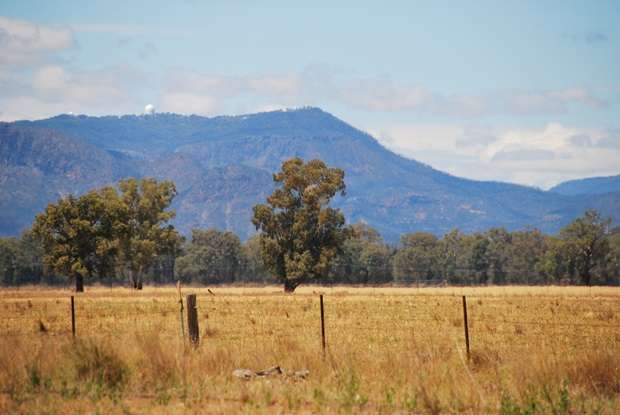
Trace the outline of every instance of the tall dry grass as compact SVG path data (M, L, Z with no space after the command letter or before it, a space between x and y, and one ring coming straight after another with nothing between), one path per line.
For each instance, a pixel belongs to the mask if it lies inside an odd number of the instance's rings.
M67 290L7 290L0 292L0 413L82 412L137 413L283 413L491 413L514 414L537 413L620 413L620 290L612 288L520 287L405 289L395 288L305 287L294 295L281 295L279 288L211 288L215 296L200 288L186 290L197 292L202 344L194 350L180 337L177 296L173 288L148 288L141 293L123 289L96 288L76 298L78 339L71 340ZM231 376L235 368L263 369L277 364L288 370L309 369L309 378L273 377L244 381ZM468 295L472 353L469 361L464 350L461 294ZM317 291L325 291L327 354L321 352Z

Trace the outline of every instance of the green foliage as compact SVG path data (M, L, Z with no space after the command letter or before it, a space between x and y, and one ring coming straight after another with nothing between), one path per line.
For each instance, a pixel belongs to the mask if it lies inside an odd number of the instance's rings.
M118 200L118 219L115 224L120 250L120 258L124 267L129 270L134 287L141 287L143 274L154 264L159 254L178 251L182 240L179 234L170 225L166 226L167 222L174 218L176 212L167 210L176 194L176 189L173 183L169 181L160 182L151 178L137 180L130 178L119 182L120 194Z
M485 254L487 258L487 275L489 279L489 282L498 283L503 283L506 279L511 255L513 254L511 249L512 243L512 234L503 228L493 228L486 232L486 238L488 242L485 249Z
M469 253L468 258L469 260L467 264L472 276L475 277L474 283L487 283L489 262L488 249L490 242L484 235L476 234L469 238L468 239L468 245Z
M363 407L368 402L368 398L363 394L361 392L361 383L358 375L351 369L340 390L340 402L343 409L347 412L351 412L354 407Z
M537 406L535 401L531 402L522 407L508 394L504 394L502 397L501 404L499 412L500 415L532 415L536 413Z
M392 251L385 243L377 231L369 226L361 223L352 225L347 230L348 237L343 244L342 250L333 261L330 273L330 281L344 281L352 283L383 283L392 281L391 265Z
M327 275L332 260L341 249L346 236L344 215L338 210L326 206L337 193L345 194L344 171L336 168L328 168L321 160L312 160L305 164L301 158L294 158L282 163L282 170L274 175L274 181L280 185L267 199L267 203L254 206L253 224L261 231L261 249L265 265L285 286L285 291L293 291L302 282L323 277Z
M36 392L40 389L50 390L52 386L52 379L49 377L42 374L39 366L34 362L27 366L28 382L28 386L31 391Z
M466 276L462 271L467 267L464 265L465 259L465 236L457 230L453 230L448 233L439 241L437 249L438 259L438 269L445 281L452 283L463 283Z
M537 229L529 230L511 232L511 246L508 251L509 255L505 259L509 265L506 266L507 274L507 278L514 276L519 278L525 283L539 283L546 282L545 274L543 271L543 261L544 255L548 247L548 238Z
M617 283L618 269L620 262L620 237L608 231L609 220L603 220L595 211L589 211L563 229L557 237L545 236L537 229L509 232L502 228L494 228L482 233L465 235L453 230L438 240L432 235L421 232L403 235L400 247L392 259L394 280L409 283L430 280L441 280L453 283L499 284L512 283L581 282L587 284L593 282L613 284Z
M243 271L241 277L242 281L273 282L275 281L266 268L262 257L261 250L260 235L254 235L245 242L242 247L242 251Z
M529 415L547 413L556 415L560 415L572 413L571 408L571 401L568 386L568 382L564 381L558 391L552 393L547 385L543 386L540 392L533 391L527 396L523 403L519 404L509 393L503 393L499 411L500 415Z
M587 285L591 284L592 272L595 268L600 266L605 259L609 252L609 242L606 237L610 223L610 219L604 220L595 210L589 210L581 217L576 219L560 231L560 237L564 242L561 246L564 256L572 261L574 270L581 279L582 283Z
M61 199L55 204L48 205L44 213L37 216L33 227L33 233L41 241L44 250L43 261L46 266L53 271L75 279L77 291L83 291L83 278L87 276L100 275L108 275L114 268L118 245L116 238L114 215L110 215L113 206L114 188L104 188L99 190L93 190L80 197L69 196Z
M0 274L2 278L2 283L5 285L9 285L14 282L16 275L16 258L18 249L17 246L18 244L16 238L0 238Z
M603 278L606 283L614 283L614 278L620 275L620 227L616 227L610 231L610 233L607 238L609 245L609 251L605 260L605 265L603 269Z
M194 281L207 284L212 283L231 283L236 281L242 271L243 255L241 243L238 237L231 232L222 232L215 230L192 230L192 241L186 245L185 254L178 259L176 266L177 277L186 282Z
M90 276L103 277L113 275L119 266L130 270L135 285L141 285L142 273L154 264L159 255L170 254L177 255L181 242L181 237L171 225L164 226L174 216L174 212L165 210L170 204L176 192L171 182L158 182L153 179L127 179L119 183L120 195L114 187L106 187L91 191L80 197L70 195L48 205L44 213L37 215L33 228L33 234L43 246L43 262L50 271L75 279L77 291L83 291L83 278Z
M547 242L548 248L544 255L542 269L549 278L556 280L565 280L569 282L576 282L575 277L583 284L590 285L595 277L607 283L613 283L618 274L614 272L614 235L610 233L608 228L610 223L609 219L605 220L595 211L589 210L581 217L576 219L561 230L558 238L548 238Z
M55 282L55 277L44 274L42 258L43 256L43 248L31 230L27 230L18 238L11 237L5 238L0 238L0 284L7 285L15 285L28 283L51 282Z
M569 256L569 250L565 248L566 242L558 238L549 237L547 241L547 249L544 254L542 260L542 270L548 279L557 282L565 280L570 281L570 279L574 273L574 263Z
M401 237L401 244L402 248L396 253L393 259L393 269L395 281L409 283L414 282L418 283L423 280L431 279L436 272L436 267L438 260L438 238L430 233L422 232L406 234Z
M60 276L74 279L78 289L85 277L109 278L129 274L135 286L141 286L143 277L148 275L152 281L165 282L181 279L186 282L213 283L251 282L284 282L286 290L293 291L301 282L320 279L327 283L369 284L397 282L401 283L520 284L561 283L618 284L620 272L620 228L609 230L610 219L604 220L596 211L589 211L563 228L557 236L546 236L535 228L510 232L502 227L467 235L454 230L440 238L425 232L403 234L398 248L387 245L376 230L362 222L345 228L343 213L327 206L332 197L344 191L343 173L317 160L305 163L299 158L283 163L282 170L273 177L280 185L263 205L255 205L252 221L260 232L243 243L231 232L194 229L191 241L184 244L181 235L168 223L175 215L168 209L176 193L174 185L166 181L126 179L120 182L118 188L109 187L93 190L79 197L67 196L50 205L36 218L32 230L24 232L19 238L0 238L0 283L4 285L45 282L52 283Z

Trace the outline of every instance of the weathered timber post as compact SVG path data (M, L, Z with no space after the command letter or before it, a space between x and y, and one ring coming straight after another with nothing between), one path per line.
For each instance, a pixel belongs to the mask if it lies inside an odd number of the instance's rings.
M326 347L325 330L324 311L324 307L323 296L321 293L320 298L320 309L321 327L322 347L323 355L325 355Z
M70 300L71 308L71 319L72 335L75 339L76 333L75 314L74 296L71 296Z
M462 298L463 307L464 323L464 328L465 338L466 348L467 358L469 361L470 357L470 346L469 339L468 322L467 309L466 296L463 295Z
M196 301L196 294L190 294L186 296L187 312L187 316L189 339L194 346L198 346L199 342L199 327L197 314Z

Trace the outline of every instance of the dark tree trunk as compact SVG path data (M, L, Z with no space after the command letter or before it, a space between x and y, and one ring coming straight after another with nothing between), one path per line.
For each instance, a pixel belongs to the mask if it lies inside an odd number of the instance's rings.
M134 289L141 290L142 290L142 272L138 271L131 270L130 272L132 285Z
M592 285L591 284L591 274L589 270L586 270L582 275L581 277L584 284L588 286Z
M137 289L137 285L136 274L134 270L132 269L129 270L130 287L134 289Z
M137 273L137 287L135 287L139 290L142 290L142 276L143 274L141 266Z
M75 277L75 291L78 292L84 292L84 279L82 275L78 274Z
M287 293L293 293L298 285L300 284L296 281L288 279L285 279L284 282L284 291Z

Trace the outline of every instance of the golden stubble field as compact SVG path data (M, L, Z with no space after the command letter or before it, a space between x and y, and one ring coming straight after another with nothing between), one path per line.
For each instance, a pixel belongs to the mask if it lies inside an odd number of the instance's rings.
M197 293L201 341L195 350L181 336L178 296L175 287L148 287L140 292L122 288L87 287L87 293L76 295L77 339L71 340L70 291L32 287L0 290L0 413L348 413L490 413L513 414L546 413L620 413L620 288L597 287L368 288L303 286L293 295L282 294L280 287L229 287L183 288L183 294ZM306 379L280 375L243 380L231 375L236 368L259 370L278 365L286 371L310 370ZM461 296L467 295L472 358L466 357ZM325 356L321 351L319 293L324 293L327 347Z

